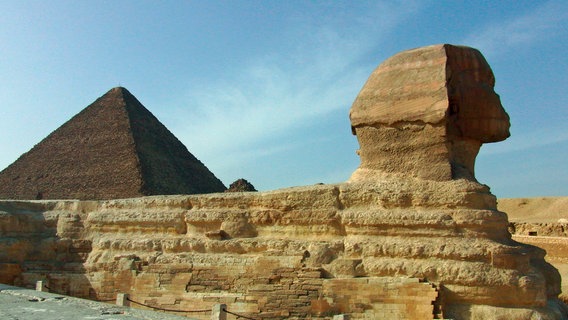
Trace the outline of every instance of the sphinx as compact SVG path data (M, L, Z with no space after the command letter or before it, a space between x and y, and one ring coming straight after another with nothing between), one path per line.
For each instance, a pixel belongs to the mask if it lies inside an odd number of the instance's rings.
M566 306L559 300L560 278L558 271L545 261L545 250L511 240L506 214L497 210L495 196L474 175L475 158L482 144L499 141L509 137L509 118L494 90L493 72L479 51L472 48L447 45L436 45L402 52L385 61L373 72L353 104L350 115L352 129L360 144L361 164L346 183L297 187L270 191L158 196L124 199L88 201L70 200L0 201L0 282L32 287L37 280L46 280L53 291L98 300L112 299L119 293L128 293L132 300L159 308L185 310L210 308L212 303L226 303L227 309L252 318L289 319L327 319L340 314L348 314L354 319L567 319Z

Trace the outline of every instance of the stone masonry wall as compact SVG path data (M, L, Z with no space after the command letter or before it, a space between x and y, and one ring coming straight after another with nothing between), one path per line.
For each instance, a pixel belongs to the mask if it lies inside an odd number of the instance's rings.
M546 302L555 299L559 290L555 285L555 272L542 259L544 251L511 241L506 215L494 210L495 199L484 186L468 181L441 182L396 179L375 184L352 183L294 188L262 193L229 193L194 196L162 196L104 201L0 201L0 266L3 282L32 288L36 280L47 280L51 291L99 300L111 300L119 293L127 293L137 302L171 310L191 310L210 309L213 303L226 303L229 310L260 319L330 319L334 314L347 313L355 319L379 318L387 314L396 319L429 319L441 317L466 319L482 306L485 312L499 312L513 306L520 316L511 319L521 319L531 313L550 314Z

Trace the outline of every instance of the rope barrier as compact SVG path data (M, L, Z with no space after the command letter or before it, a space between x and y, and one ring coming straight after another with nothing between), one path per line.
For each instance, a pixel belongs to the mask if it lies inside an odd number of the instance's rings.
M129 298L127 298L127 300L135 304L150 308L157 310L169 312L191 313L199 313L206 312L210 312L212 311L208 309L200 310L185 310L167 309L149 305L135 301Z
M242 318L242 319L255 320L256 320L256 319L245 316L231 312L225 309L223 309L223 311L229 314L236 316L238 320L239 319Z
M128 297L126 300L138 305L150 308L156 310L164 311L169 312L190 313L196 313L211 312L211 310L209 309L195 310L186 310L168 309L150 305L146 304L133 300ZM228 314L235 316L239 319L256 320L255 318L251 318L243 315L232 312L224 308L225 309L221 309Z
M211 309L193 310L186 310L168 309L150 305L139 302L131 299L127 296L126 300L135 304L156 310L168 312L189 313L198 313L211 312ZM222 311L237 317L237 319L257 320L255 318L251 318L240 314L235 313L230 311L223 307ZM116 299L108 299L104 300L95 300L101 302L109 302L116 301ZM46 284L42 286L51 291L51 289Z

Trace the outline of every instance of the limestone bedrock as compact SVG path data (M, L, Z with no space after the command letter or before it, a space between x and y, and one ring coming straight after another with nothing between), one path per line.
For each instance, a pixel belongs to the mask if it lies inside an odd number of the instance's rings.
M331 185L316 185L271 191L162 196L100 201L0 201L0 282L33 287L36 280L45 280L55 292L102 300L113 299L117 293L128 293L136 301L161 308L186 310L207 309L220 302L230 310L256 319L331 319L333 315L348 314L354 319L431 319L450 318L464 320L499 319L567 319L566 306L558 299L561 278L557 270L544 260L545 250L511 240L506 214L497 210L496 199L488 187L475 181L472 165L481 143L507 138L509 122L493 89L493 74L479 52L474 49L442 45L406 51L386 61L372 75L352 107L351 120L361 148L361 165L348 182Z
M361 162L360 169L354 173L351 180L369 179L382 174L396 174L440 181L462 178L474 180L474 162L482 143L501 141L509 136L509 117L501 105L500 98L493 90L495 81L491 68L478 50L471 48L445 44L425 47L402 52L386 60L371 75L357 97L350 111L352 129L359 141Z

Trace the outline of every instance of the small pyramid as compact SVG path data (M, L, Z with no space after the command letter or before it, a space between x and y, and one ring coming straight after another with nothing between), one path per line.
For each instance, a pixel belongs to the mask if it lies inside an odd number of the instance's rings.
M0 173L0 199L70 199L91 200L125 198L153 195L178 194L194 194L222 192L227 188L203 163L193 156L181 142L149 111L125 88L118 87L112 89L57 129Z

